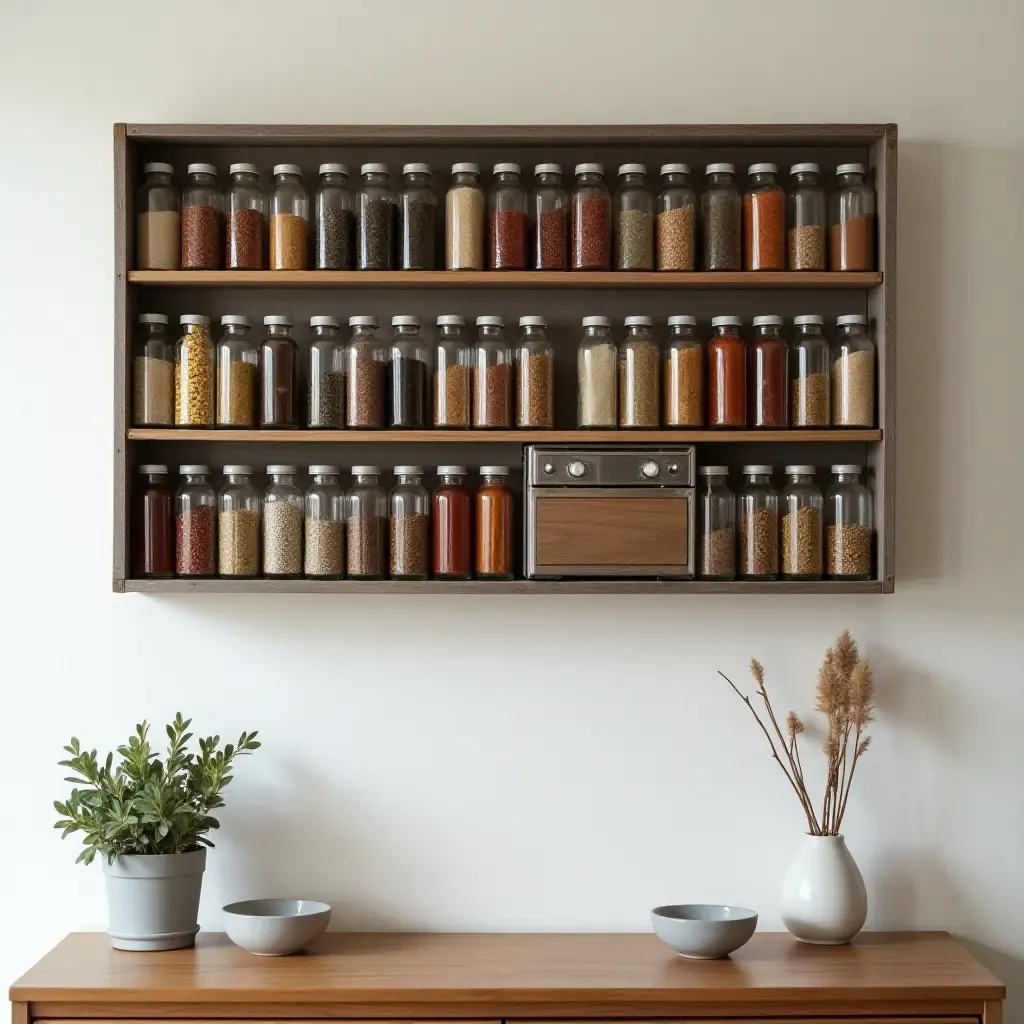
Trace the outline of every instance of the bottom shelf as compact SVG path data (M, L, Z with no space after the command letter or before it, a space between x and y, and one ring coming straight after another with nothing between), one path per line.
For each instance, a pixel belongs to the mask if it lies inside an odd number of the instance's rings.
M479 594L512 594L523 595L568 594L878 594L884 593L883 582L876 580L791 582L787 581L745 582L627 580L493 581L359 581L355 580L321 581L305 579L283 580L258 579L240 580L214 579L193 580L179 579L127 579L123 585L123 591L160 594L245 593L343 594L418 594L422 595Z

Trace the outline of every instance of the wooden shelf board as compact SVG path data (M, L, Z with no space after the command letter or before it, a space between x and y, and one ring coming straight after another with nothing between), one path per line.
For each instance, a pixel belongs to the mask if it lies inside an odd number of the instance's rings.
M881 272L627 272L509 271L202 271L151 271L133 270L128 273L128 282L135 285L181 287L265 287L360 289L611 289L716 289L721 288L779 290L832 289L859 290L874 288L883 282Z
M129 441L288 443L362 443L379 442L402 443L509 443L584 444L590 446L644 443L677 444L684 443L869 443L881 441L882 433L879 429L782 430L438 430L320 430L133 428L126 433Z
M550 594L649 594L654 595L759 594L882 594L882 581L743 582L627 580L602 580L420 581L360 581L354 580L322 581L303 579L282 580L260 579L238 580L216 579L193 580L179 579L128 579L124 581L124 591L155 594L252 593L341 594L365 595L376 594L416 594L420 595L487 594L539 595Z

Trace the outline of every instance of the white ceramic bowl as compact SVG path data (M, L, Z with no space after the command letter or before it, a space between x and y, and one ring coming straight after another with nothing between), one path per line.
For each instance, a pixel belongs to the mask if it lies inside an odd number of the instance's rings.
M225 927L228 936L234 943L256 955L281 956L299 952L323 934L327 929L331 915L331 906L323 902L291 899L256 899L232 903L223 908Z
M756 928L758 916L756 912L743 908L729 906L701 904L663 906L654 909L651 916L654 930L660 939L681 956L699 959L713 959L726 956L742 946L751 938Z

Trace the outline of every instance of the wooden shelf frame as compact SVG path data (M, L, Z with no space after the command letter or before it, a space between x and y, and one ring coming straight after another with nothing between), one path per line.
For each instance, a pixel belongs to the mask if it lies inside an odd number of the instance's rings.
M391 126L118 124L114 126L115 210L115 260L114 591L221 593L240 586L247 592L413 593L892 593L895 580L895 487L897 127L893 124L747 125ZM396 443L421 446L475 443L519 445L536 441L559 444L689 443L723 445L745 458L748 444L821 444L825 453L845 441L861 445L874 484L879 579L863 583L673 583L604 581L419 584L294 581L147 581L128 578L128 502L130 474L141 453L138 446L188 443L192 448L231 442L266 448L267 462L278 444ZM826 309L846 295L869 314L878 348L879 429L870 431L641 431L637 432L525 431L152 431L130 427L132 319L143 300L154 303L159 289L173 310L194 298L201 310L204 294L224 305L228 295L252 298L270 290L296 304L305 304L315 291L353 296L394 291L394 301L413 303L443 292L446 313L461 293L466 308L473 293L547 292L550 303L589 301L583 292L607 293L622 305L632 293L648 293L648 301L667 303L677 291L709 305L712 293L747 295L746 305L791 309L805 292L817 292ZM628 160L638 149L677 160L682 150L716 159L725 148L765 160L764 151L782 148L849 153L854 148L868 164L878 194L879 271L870 273L780 273L362 272L146 272L131 269L134 197L141 160L217 150L218 160L255 158L254 147L310 154L317 148L377 148L396 158L402 146L426 152L459 149L477 157L505 159L509 146L543 160L551 150L606 153L617 147Z

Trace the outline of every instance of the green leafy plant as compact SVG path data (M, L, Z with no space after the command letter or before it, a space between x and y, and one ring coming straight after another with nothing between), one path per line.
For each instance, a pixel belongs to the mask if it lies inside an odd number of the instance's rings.
M194 734L187 731L191 723L179 713L166 728L169 744L164 761L148 742L149 723L138 724L128 743L117 748L122 761L114 768L114 754L109 752L103 764L98 763L96 750L83 751L76 737L64 749L71 757L58 763L74 772L64 780L76 784L66 802L54 801L54 808L61 817L53 827L62 830L62 839L75 832L84 832L84 848L75 861L90 864L98 854L111 862L120 855L155 855L187 852L214 845L205 834L221 826L209 812L225 805L220 793L232 780L231 770L234 759L260 748L256 732L242 733L237 743L218 749L219 735L198 740L199 755L186 749Z

